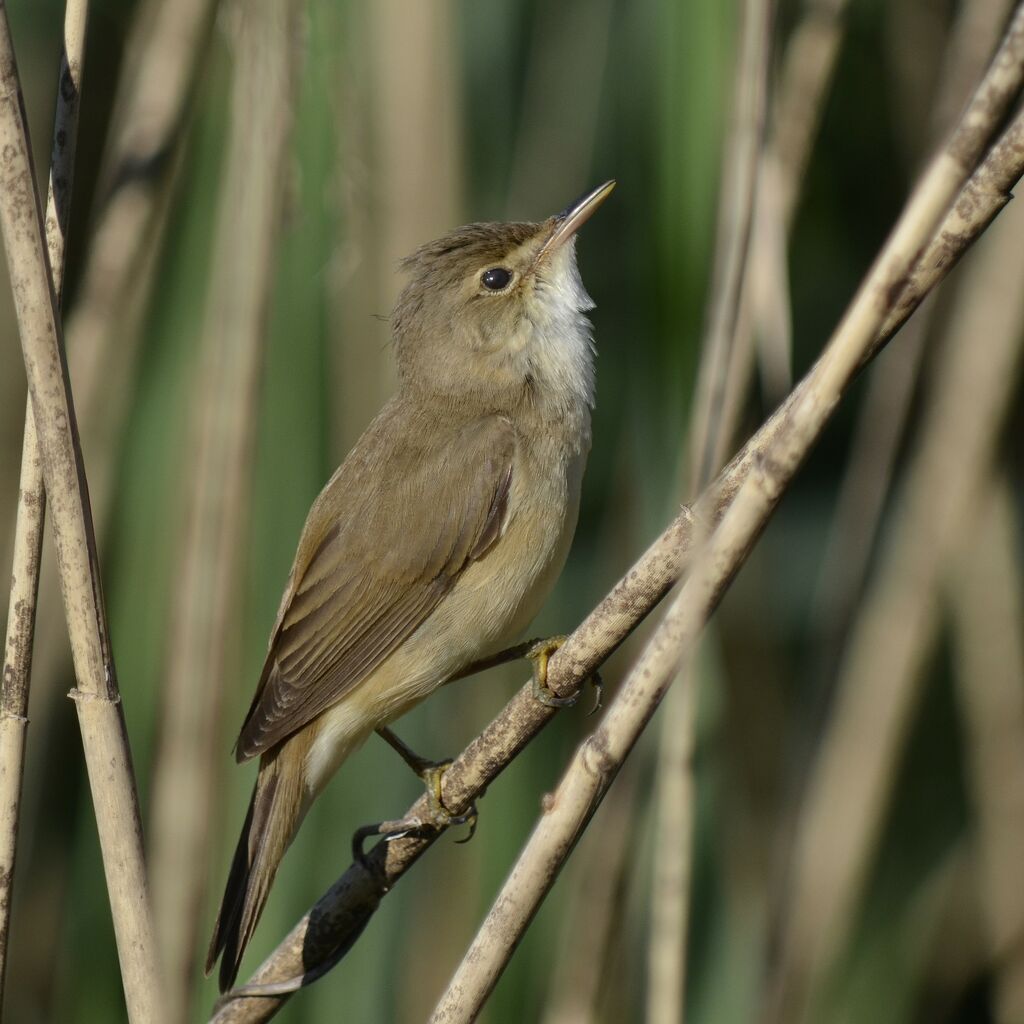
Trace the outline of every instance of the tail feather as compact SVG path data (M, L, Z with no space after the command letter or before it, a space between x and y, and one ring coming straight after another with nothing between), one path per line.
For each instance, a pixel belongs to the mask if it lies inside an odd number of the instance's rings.
M219 986L222 993L234 986L243 955L258 922L281 859L299 825L304 810L300 777L282 765L277 749L264 757L235 852L207 956L205 972L210 973L220 956Z

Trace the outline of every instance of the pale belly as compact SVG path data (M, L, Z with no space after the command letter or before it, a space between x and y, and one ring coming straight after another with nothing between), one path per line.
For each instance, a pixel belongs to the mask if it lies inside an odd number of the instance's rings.
M307 757L307 791L315 796L341 763L378 727L400 717L468 664L508 646L518 639L541 607L565 565L577 521L581 484L586 455L582 453L560 467L517 465L514 470L506 530L484 558L470 565L427 620L373 673L314 723L316 732Z

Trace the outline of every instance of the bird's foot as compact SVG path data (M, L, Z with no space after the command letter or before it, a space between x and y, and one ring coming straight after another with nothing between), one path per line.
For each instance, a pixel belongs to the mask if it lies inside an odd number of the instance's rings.
M451 760L433 763L421 776L425 784L430 808L430 823L439 830L465 824L469 825L468 835L456 842L463 843L468 842L475 834L478 818L475 802L471 805L467 812L462 814L452 814L444 804L442 794L442 779L451 764Z
M441 830L459 824L470 823L471 827L470 836L461 842L468 841L475 830L476 816L475 807L463 815L452 815L444 805L442 797L442 782L444 774L452 763L451 759L436 761L425 758L417 754L391 730L383 725L377 729L378 733L399 755L424 784L430 809L430 817L428 823Z
M427 816L410 815L405 818L363 826L354 833L352 841L353 858L365 868L371 870L363 845L368 838L378 836L390 841L413 835L441 832L451 827L466 824L470 825L468 836L456 842L467 843L475 833L478 817L475 803L463 814L452 814L444 804L442 794L443 777L451 764L452 760L433 761L417 755L389 729L381 726L377 731L399 754L424 783L428 805Z
M532 690L534 698L546 707L559 708L570 707L576 704L580 695L580 691L568 696L557 696L550 688L547 681L548 663L552 655L562 647L567 639L566 635L556 635L547 639L538 641L530 647L525 656L532 664ZM596 698L595 703L589 714L593 714L600 709L603 685L599 672L595 671L589 678L595 689Z

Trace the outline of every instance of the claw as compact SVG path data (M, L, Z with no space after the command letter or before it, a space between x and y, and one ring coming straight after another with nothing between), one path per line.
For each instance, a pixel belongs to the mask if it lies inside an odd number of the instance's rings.
M597 713L602 707L602 700L604 684L601 676L599 672L595 670L589 679L595 691L595 699L594 704L590 711L586 714L588 718Z
M478 815L475 803L473 803L466 815L461 816L460 824L468 824L469 827L468 832L462 839L456 840L456 844L462 845L471 841L475 835L478 823Z

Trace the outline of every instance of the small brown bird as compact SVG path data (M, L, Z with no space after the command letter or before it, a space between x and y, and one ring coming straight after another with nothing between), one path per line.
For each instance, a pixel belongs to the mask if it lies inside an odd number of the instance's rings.
M264 669L235 748L238 763L260 756L259 774L228 878L206 965L208 973L221 954L220 990L231 988L281 859L309 807L338 767L372 732L399 717L447 681L517 638L538 610L564 566L576 524L582 476L591 441L591 410L594 399L594 351L587 311L593 307L577 271L574 234L612 191L610 180L557 215L539 223L481 223L465 226L420 248L402 264L410 277L391 318L400 385L310 508L274 628Z

